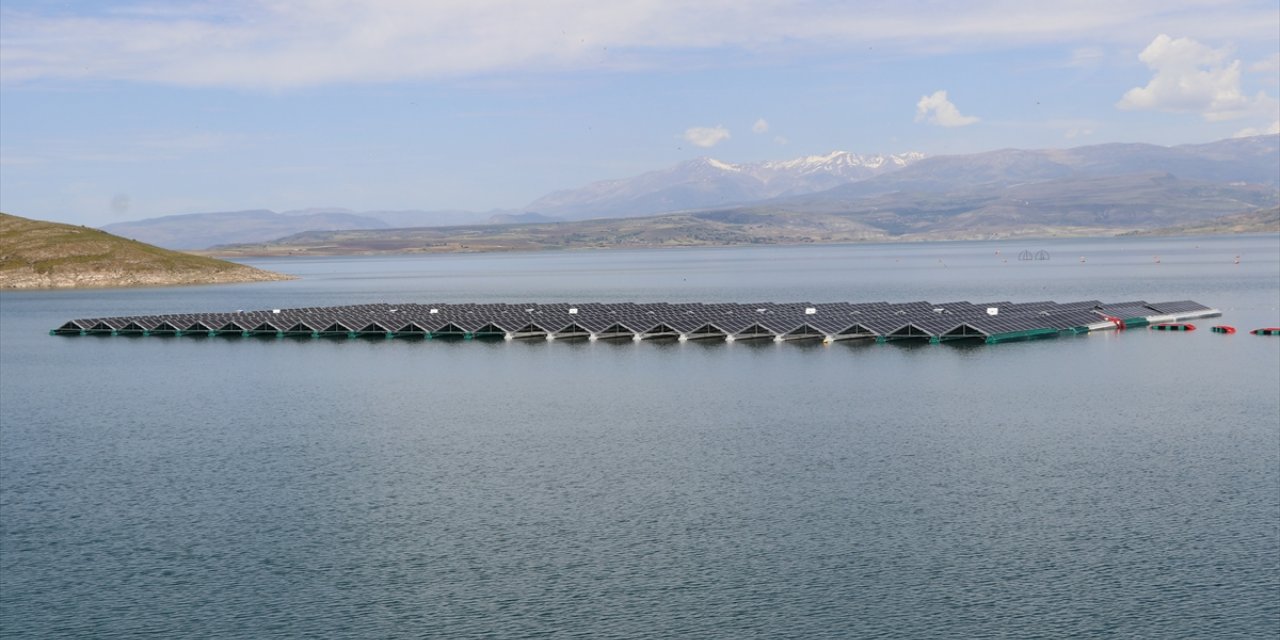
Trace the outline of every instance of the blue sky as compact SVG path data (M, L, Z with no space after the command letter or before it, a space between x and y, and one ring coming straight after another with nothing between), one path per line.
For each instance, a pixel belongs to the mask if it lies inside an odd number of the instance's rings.
M1040 3L998 0L962 2L753 2L746 0L587 2L418 1L31 2L5 0L0 12L0 210L24 216L90 225L179 213L249 209L516 209L549 191L642 173L703 155L741 163L847 150L859 153L965 153L1006 147L1051 148L1110 142L1193 143L1280 130L1280 9L1275 2L1144 0Z

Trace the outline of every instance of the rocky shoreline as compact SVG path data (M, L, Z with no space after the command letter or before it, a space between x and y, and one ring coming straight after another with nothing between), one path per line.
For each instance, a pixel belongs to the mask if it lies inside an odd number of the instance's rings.
M11 269L0 273L0 290L70 289L75 288L113 288L223 284L291 280L295 277L243 266L243 269L229 269L224 272L160 272L152 273L115 271L109 270L65 273L61 272L38 273L33 269Z

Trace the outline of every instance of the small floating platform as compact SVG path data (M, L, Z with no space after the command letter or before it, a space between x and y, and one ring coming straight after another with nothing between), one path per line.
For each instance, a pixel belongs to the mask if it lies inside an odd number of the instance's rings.
M594 303L374 304L247 311L72 319L49 332L61 336L195 336L253 338L507 339L512 340L543 339L723 341L768 340L778 342L875 340L880 341L1003 343L1167 323L1219 315L1219 311L1192 301L1104 303L1090 300L1075 302L917 302L749 303Z
M1196 330L1196 326L1194 324L1186 323L1177 323L1168 322L1164 323L1151 324L1149 328L1153 330L1170 331L1192 331Z
M1211 328L1211 331L1215 333L1232 334L1236 333L1236 328L1232 326L1226 325L1216 325Z
M1250 333L1255 335L1272 336L1280 335L1280 327L1270 327L1266 328L1261 328L1253 330Z

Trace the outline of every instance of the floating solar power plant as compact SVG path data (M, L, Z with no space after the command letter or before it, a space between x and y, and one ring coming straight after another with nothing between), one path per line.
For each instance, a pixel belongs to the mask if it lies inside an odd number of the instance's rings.
M54 335L173 336L201 336L291 338L477 339L704 340L838 341L864 339L884 342L900 340L938 342L958 340L998 343L1222 315L1219 311L1192 301L1107 303L1093 300L1063 303L1049 301L972 303L963 301L935 304L925 301L904 302L754 303L553 303L369 304L246 311L74 319L49 332Z

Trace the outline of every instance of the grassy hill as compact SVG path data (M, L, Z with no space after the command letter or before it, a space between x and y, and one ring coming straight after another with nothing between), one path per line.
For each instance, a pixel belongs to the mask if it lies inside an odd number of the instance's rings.
M176 252L119 237L90 228L34 220L0 213L0 289L96 287L201 284L281 280L291 277L225 261Z

